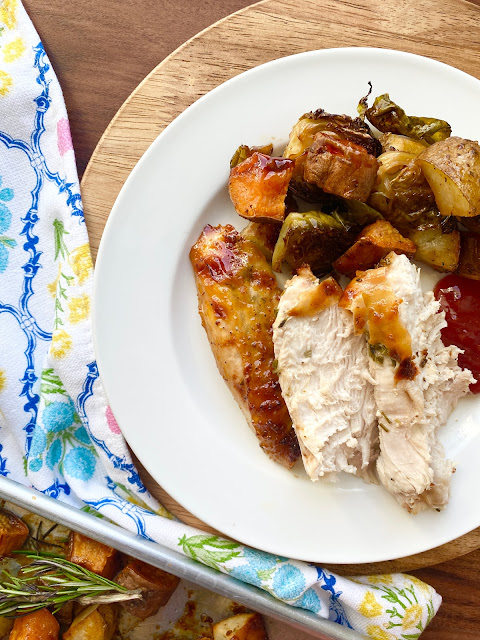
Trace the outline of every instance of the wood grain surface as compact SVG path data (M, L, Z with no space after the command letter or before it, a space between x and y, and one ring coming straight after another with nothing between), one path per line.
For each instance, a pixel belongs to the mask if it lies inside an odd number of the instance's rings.
M343 46L373 46L409 51L441 60L480 78L480 38L478 1L448 0L438 3L431 0L265 0L218 23L183 45L156 68L132 94L107 129L90 162L81 185L87 222L94 254L97 249L107 217L120 188L131 170L148 146L170 121L196 99L230 77L266 61L306 50ZM152 68L156 49L151 37L156 14L152 18L148 0L142 0L134 6L108 0L100 7L91 0L81 0L80 9L88 7L88 12L78 17L87 45L80 36L73 37L75 12L59 13L60 0L27 0L26 5L46 43L62 82L70 115L80 171L102 124L135 80L138 69ZM480 638L479 584L480 550L467 553L480 546L479 530L425 554L391 563L337 568L343 573L416 568L441 562L435 567L413 571L432 585L445 597L442 609L422 638L442 640L457 638ZM180 3L185 10L195 4L195 11L187 11L188 20L179 20L171 31L164 27L161 31L163 37L172 40L192 27L196 30L203 27L201 6L184 0ZM42 25L47 25L44 9L50 17L61 18L72 37L65 46L65 34L49 40L42 32ZM147 477L149 488L165 505L187 522L198 523ZM95 34L100 65L94 55L84 67L81 53L86 51L90 34ZM160 2L167 25L176 11L172 3ZM122 17L132 20L132 11L136 11L133 31L122 29ZM219 11L235 3L221 0L213 8ZM119 52L126 64L118 65ZM464 557L446 561L465 553Z

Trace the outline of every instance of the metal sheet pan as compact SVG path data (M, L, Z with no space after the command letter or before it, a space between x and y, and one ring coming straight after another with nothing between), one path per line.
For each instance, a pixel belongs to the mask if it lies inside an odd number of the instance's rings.
M251 609L283 621L290 625L309 632L312 636L325 640L362 640L363 636L356 632L328 620L324 620L307 611L292 607L279 601L257 588L243 583L230 576L222 574L158 544L150 542L120 527L70 506L0 475L0 497L10 501L34 513L43 516L111 546L121 551L226 597L230 598Z

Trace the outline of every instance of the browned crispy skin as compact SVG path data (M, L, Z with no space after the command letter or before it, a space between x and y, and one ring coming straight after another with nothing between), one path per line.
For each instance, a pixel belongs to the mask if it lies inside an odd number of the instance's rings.
M195 274L199 301L199 311L220 371L254 431L263 450L274 460L289 468L295 463L300 453L297 439L282 395L277 375L274 371L274 350L272 336L272 327L275 313L281 293L271 269L261 251L251 242L245 239L230 225L214 227L207 225L189 254Z

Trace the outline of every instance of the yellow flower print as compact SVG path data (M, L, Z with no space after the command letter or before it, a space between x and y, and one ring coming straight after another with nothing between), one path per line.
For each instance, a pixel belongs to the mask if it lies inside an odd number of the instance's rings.
M431 597L433 591L431 587L419 579L413 576L409 575L410 580L417 588L422 594L428 598Z
M6 387L7 383L7 379L6 374L4 370L0 370L0 392L2 392Z
M13 83L12 77L7 73L1 70L0 71L0 95L4 96L8 94Z
M372 584L382 584L389 585L393 584L393 578L391 574L385 574L381 575L374 575L368 576L368 582Z
M418 604L414 604L405 610L403 619L402 624L402 629L408 629L412 627L416 627L421 620L422 616L422 607Z
M62 358L71 350L72 346L72 340L69 334L62 329L57 329L53 332L50 350L51 355L56 358Z
M375 597L372 591L368 591L365 596L358 608L358 611L363 615L368 618L375 617L381 615L383 611L382 607Z
M56 297L57 288L59 279L60 279L61 269L61 264L59 264L58 267L58 271L56 279L47 285L47 288L51 296L54 298Z
M22 56L26 49L25 43L22 38L18 37L6 45L2 48L4 60L8 63L14 62L14 61Z
M79 284L83 283L90 273L93 267L89 244L87 243L75 249L69 256L69 261L73 271L77 277Z
M368 625L366 630L368 637L374 640L396 640L396 636L386 631L377 625Z
M3 0L0 7L0 22L4 24L8 29L14 28L17 20L16 13L18 2L18 0Z
M80 322L88 317L90 312L90 298L85 293L81 296L77 297L72 297L69 302L68 305L70 311L69 320L73 325Z

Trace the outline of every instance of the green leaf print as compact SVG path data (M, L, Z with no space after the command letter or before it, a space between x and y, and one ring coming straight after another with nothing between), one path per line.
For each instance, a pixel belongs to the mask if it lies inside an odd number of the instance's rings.
M40 393L45 394L58 393L65 396L67 395L62 383L59 377L54 374L53 368L49 368L42 371L41 380Z
M201 535L188 537L184 536L179 539L178 545L182 546L184 553L193 559L201 562L206 565L216 569L221 569L219 565L223 564L240 555L240 551L234 550L238 548L238 544L234 542L222 539L217 536Z
M268 582L273 576L276 570L276 567L272 567L274 568L263 570L257 571L257 575L259 579L263 582Z
M81 509L81 511L88 513L97 517L101 519L103 519L105 516L94 509L90 506L88 505L84 505Z
M54 231L55 251L55 255L54 259L56 260L60 254L64 260L69 253L64 239L64 235L68 235L70 232L65 231L63 222L57 219L53 220Z

